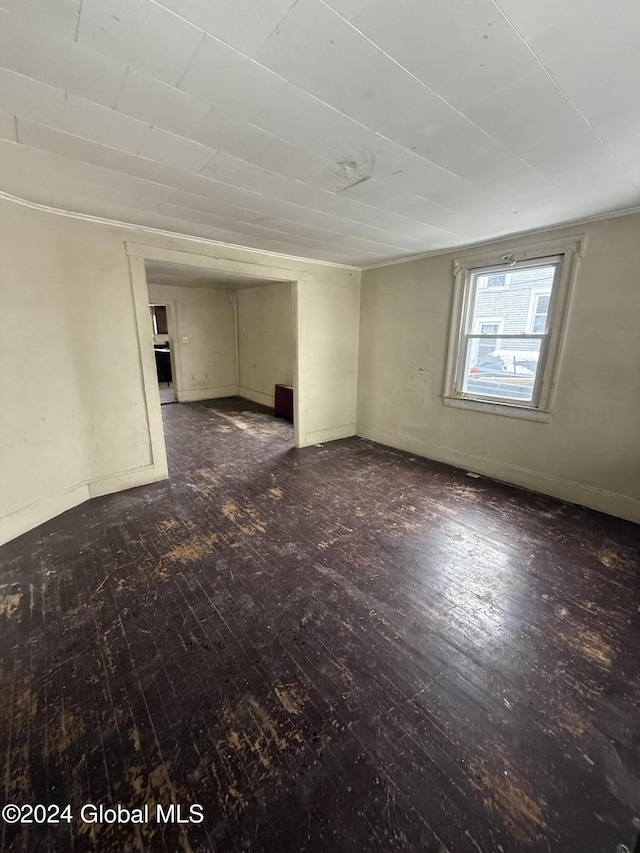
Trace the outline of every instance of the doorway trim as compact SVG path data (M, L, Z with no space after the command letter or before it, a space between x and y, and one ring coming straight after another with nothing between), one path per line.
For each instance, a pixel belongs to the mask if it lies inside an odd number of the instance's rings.
M307 279L305 273L281 267L248 261L242 261L191 252L141 244L127 241L125 245L129 261L138 339L138 347L144 387L144 398L151 449L152 461L157 481L169 477L156 370L153 355L153 340L149 316L150 299L144 261L164 261L219 272L230 272L273 282L290 282L292 287L295 332L294 349L294 446L302 446L304 410L300 403L300 384L298 328L298 286ZM172 305L174 335L177 334L177 313Z

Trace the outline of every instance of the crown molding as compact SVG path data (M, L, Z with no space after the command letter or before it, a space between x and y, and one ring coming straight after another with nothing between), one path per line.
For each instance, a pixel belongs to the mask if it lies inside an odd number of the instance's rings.
M321 260L300 256L289 255L281 253L189 235L178 232L174 232L147 226L108 219L93 215L69 211L17 197L0 190L0 199L5 200L38 211L86 222L125 229L131 231L165 237L176 238L207 246L230 249L259 255L302 263L349 270L354 271L361 271L359 266Z
M363 272L448 254L454 254L476 248L482 247L490 250L492 246L508 241L541 235L565 228L579 227L587 224L640 213L640 206L634 207L586 218L567 221L539 228L510 233L471 243L454 245L450 247L394 259L380 263L358 267Z

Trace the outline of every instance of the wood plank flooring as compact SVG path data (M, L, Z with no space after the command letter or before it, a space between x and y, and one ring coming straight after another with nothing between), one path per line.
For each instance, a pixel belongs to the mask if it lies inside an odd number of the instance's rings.
M439 853L622 853L633 851L640 828L640 530L637 526L490 481L355 438L295 451L291 426L255 404L235 399L163 407L171 475L168 482L88 502L0 549L0 709L5 803L71 805L72 822L2 824L2 851L266 851L367 851ZM82 822L80 807L84 804L151 810L142 824ZM202 805L202 823L157 822L155 806L180 805L185 820L193 803Z

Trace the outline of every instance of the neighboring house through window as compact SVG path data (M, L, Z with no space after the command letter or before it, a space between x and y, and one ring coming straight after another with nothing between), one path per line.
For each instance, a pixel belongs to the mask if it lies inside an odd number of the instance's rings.
M576 256L583 246L580 237L565 241L556 241L500 256L484 256L456 261L456 290L444 402L452 405L547 421L550 410L551 394L569 287L576 270Z
M499 348L500 342L497 336L502 331L503 325L503 318L499 317L492 318L478 317L474 322L474 330L482 336L474 339L474 348L473 357L476 362L488 356L494 351Z
M551 296L550 292L535 290L532 294L531 308L528 326L528 331L532 333L539 333L545 331L550 305L550 300Z
M510 275L507 273L503 273L501 274L495 274L486 276L483 281L483 286L486 286L487 288L504 287L509 283Z

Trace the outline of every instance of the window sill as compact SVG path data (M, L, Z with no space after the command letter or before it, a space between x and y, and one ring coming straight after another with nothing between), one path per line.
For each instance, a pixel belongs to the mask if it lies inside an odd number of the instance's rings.
M483 400L473 398L444 395L443 400L443 405L450 407L521 419L539 422L548 423L551 417L551 411L541 409Z

